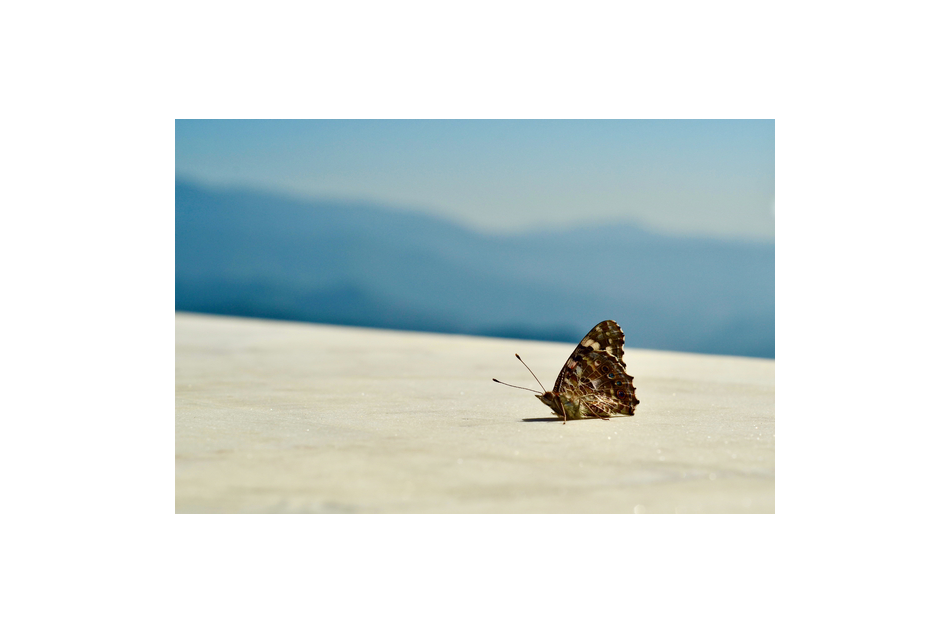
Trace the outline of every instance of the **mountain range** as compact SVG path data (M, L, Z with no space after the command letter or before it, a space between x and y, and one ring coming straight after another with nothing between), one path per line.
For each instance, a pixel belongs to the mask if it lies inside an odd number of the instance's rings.
M408 209L373 204L328 200L304 200L244 189L213 189L178 180L176 184L176 310L372 327L576 342L597 322L610 318L622 324L629 347L774 358L775 282L774 245L708 238L664 236L633 225L595 225L560 231L541 226L531 232L513 235L488 235Z

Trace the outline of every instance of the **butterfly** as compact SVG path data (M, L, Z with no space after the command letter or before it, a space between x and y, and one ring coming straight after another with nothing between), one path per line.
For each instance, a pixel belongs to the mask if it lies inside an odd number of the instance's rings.
M558 376L552 390L535 396L564 421L592 417L605 419L613 415L633 415L639 401L636 397L632 376L627 375L623 355L624 333L614 320L607 320L598 324L584 337L571 354ZM512 385L493 379L501 384ZM520 356L515 356L524 364Z

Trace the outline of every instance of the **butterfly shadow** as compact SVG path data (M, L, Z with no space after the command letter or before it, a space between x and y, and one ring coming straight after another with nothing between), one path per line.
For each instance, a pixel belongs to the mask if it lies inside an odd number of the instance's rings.
M526 418L522 419L522 422L545 422L549 423L558 422L562 422L561 418L553 417L547 417L543 418Z

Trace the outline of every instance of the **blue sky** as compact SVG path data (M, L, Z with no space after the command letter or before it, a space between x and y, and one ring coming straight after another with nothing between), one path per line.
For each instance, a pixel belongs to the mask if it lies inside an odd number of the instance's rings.
M246 186L308 198L324 197L377 202L411 208L492 233L527 231L540 227L562 228L604 223L633 222L665 233L720 236L765 241L774 241L774 120L539 120L316 120L312 121L180 120L176 121L176 174L199 184Z

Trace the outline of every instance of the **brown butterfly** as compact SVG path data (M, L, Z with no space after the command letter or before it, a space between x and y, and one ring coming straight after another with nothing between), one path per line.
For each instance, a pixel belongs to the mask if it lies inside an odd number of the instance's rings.
M606 419L612 415L633 415L639 401L636 397L633 377L626 374L626 366L622 359L624 338L622 330L614 320L606 320L596 325L581 341L569 357L557 378L553 390L536 396L563 421L591 417ZM512 385L493 379L501 384ZM516 354L517 358L524 364L523 360Z

